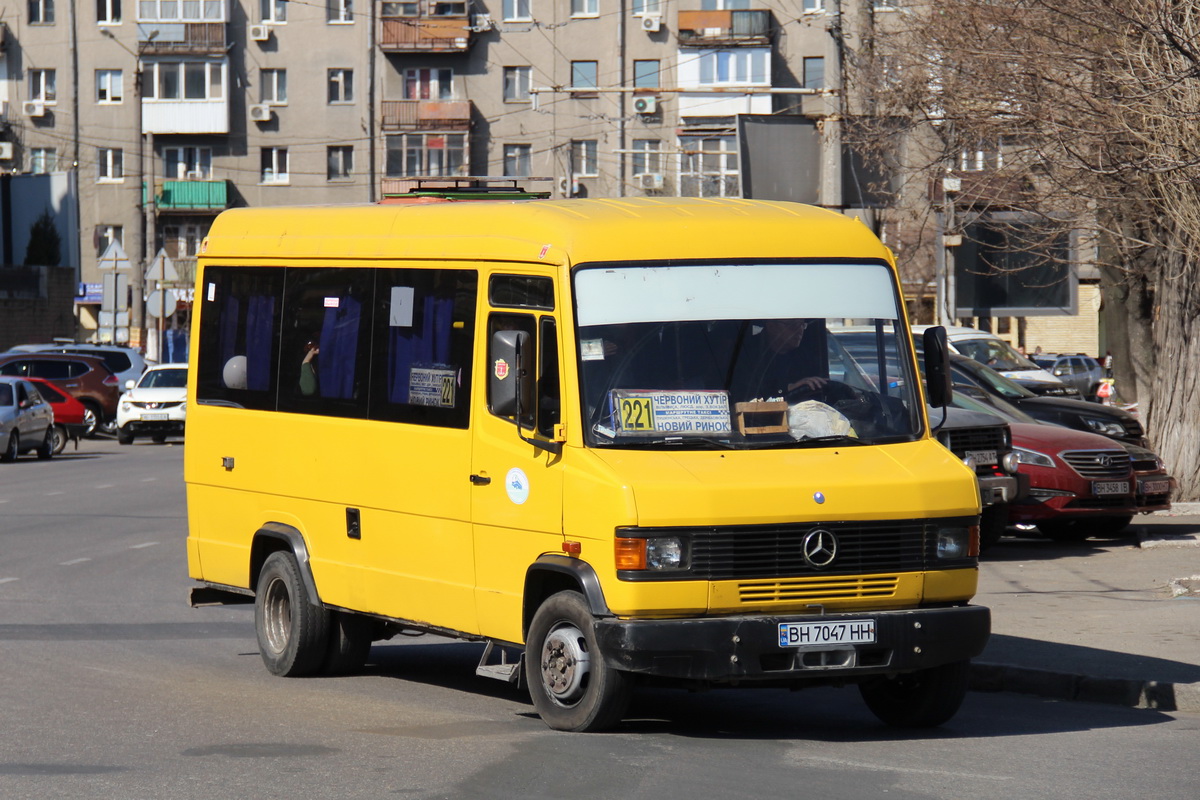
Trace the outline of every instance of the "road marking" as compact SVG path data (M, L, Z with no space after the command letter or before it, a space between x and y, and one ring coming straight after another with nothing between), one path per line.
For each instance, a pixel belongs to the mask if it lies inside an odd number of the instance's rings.
M92 559L84 557L66 561L68 562L60 562L59 566L68 566L75 565L86 562L90 561Z
M12 577L6 578L0 578L0 584L2 584L19 580L18 578Z
M142 482L154 482L158 479L155 477L148 477L142 479Z
M113 488L114 484L100 484L102 485L98 485L94 488L101 489Z
M6 503L9 502L9 499L0 499L0 504Z
M49 492L43 495L47 497L65 494L65 492L63 491L55 491L53 492Z
M135 545L129 547L129 549L140 549L155 546L159 544L159 542L151 541L153 542L147 542Z

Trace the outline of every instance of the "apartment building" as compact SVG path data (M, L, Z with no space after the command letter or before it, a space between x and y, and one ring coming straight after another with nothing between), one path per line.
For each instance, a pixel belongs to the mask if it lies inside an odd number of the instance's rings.
M407 189L417 176L498 176L550 178L534 187L562 196L762 196L809 201L854 212L861 199L848 186L842 165L839 82L842 29L863 22L863 12L889 11L894 0L137 0L4 0L0 82L6 125L0 136L0 170L23 173L75 172L80 230L78 280L87 286L100 283L99 257L116 241L129 255L134 269L165 250L185 283L197 248L216 213L235 206L367 202ZM96 328L99 297L84 295L77 304L83 328Z

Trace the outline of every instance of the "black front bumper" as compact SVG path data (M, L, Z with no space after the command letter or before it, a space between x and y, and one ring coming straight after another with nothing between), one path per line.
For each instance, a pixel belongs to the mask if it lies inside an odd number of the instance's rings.
M828 681L919 670L979 656L990 635L990 610L980 606L959 607L819 615L745 616L659 620L597 619L596 633L607 663L617 670L678 680L714 683ZM789 622L836 622L859 623L873 619L876 633L874 643L780 647L779 624Z

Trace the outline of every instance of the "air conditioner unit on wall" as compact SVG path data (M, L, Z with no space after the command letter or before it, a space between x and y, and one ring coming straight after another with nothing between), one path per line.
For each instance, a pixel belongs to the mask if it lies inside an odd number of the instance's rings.
M272 111L271 106L265 104L249 105L249 116L251 120L258 122L266 122L271 120L272 116Z
M41 100L29 100L22 103L23 115L30 117L40 117L44 115L46 111L44 102Z
M271 32L271 27L263 24L249 26L249 38L255 41L266 41L270 38Z
M651 33L660 31L662 24L662 20L660 16L643 16L641 24L643 30Z
M664 186L664 176L660 173L645 173L637 176L638 186L644 190L661 190Z
M12 142L0 142L0 160L12 160L14 155L14 146Z
M633 108L636 113L646 115L653 114L658 111L658 98L654 96L636 96L633 101Z
M473 24L469 31L476 33L481 33L491 30L495 27L495 23L490 14L474 14Z

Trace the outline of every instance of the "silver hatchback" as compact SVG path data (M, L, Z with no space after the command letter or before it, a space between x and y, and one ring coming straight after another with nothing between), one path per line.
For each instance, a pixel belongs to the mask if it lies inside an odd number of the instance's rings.
M42 397L33 383L18 377L0 376L0 461L10 462L16 460L23 452L36 451L38 458L47 459L54 454L54 417L51 405Z

